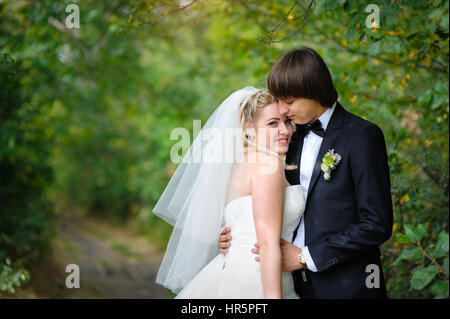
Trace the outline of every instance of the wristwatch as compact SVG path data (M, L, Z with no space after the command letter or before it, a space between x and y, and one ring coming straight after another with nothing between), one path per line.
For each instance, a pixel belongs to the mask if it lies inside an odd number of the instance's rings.
M305 256L303 252L303 250L300 250L302 251L298 254L297 258L299 263L303 265L301 266L306 266L306 260Z

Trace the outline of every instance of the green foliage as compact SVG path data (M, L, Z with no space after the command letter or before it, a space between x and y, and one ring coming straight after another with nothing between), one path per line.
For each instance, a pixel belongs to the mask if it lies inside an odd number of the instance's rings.
M23 268L15 269L11 268L11 261L9 258L5 258L4 263L0 263L0 292L12 294L15 293L15 288L20 287L30 279L29 272Z
M425 227L421 224L415 226L409 224L404 226L405 234L398 233L399 242L407 244L413 244L413 248L404 248L394 264L397 265L402 261L407 262L412 275L410 278L410 290L414 289L422 292L424 296L438 298L449 298L449 271L448 267L449 259L449 234L445 231L441 231L437 237L437 242L435 246L432 244L424 247L423 243L426 239L427 232ZM431 237L435 237L436 234L432 234Z
M39 121L39 109L29 106L27 99L20 90L20 82L23 72L16 62L8 54L0 54L0 108L1 112L0 117L0 200L1 204L0 215L0 292L14 293L14 287L18 287L29 279L28 269L48 243L48 228L51 222L51 216L49 206L45 199L44 192L47 185L51 181L52 175L47 162L48 152L45 139L45 129Z

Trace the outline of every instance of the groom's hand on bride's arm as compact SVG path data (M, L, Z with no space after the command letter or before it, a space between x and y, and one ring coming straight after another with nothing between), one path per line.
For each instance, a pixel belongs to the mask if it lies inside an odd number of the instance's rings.
M231 232L231 228L229 227L225 227L220 234L218 241L218 245L220 253L225 254L229 253L228 252L228 248L231 246L231 242L230 242L232 238L229 234Z
M301 249L286 241L281 238L281 245L282 267L282 271L284 272L298 270L302 269L303 265L298 261L298 255L301 251ZM255 260L259 262L260 261L259 254L259 247L257 242L251 252L259 256L255 256Z

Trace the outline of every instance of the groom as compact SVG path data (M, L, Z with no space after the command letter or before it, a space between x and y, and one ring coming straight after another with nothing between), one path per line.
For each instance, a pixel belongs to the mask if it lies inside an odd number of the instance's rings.
M286 164L293 164L296 168L285 172L290 185L301 184L306 200L304 215L294 235L292 244L285 241L281 243L283 271L293 271L296 292L302 299L343 298L387 298L380 256L379 246L391 237L393 222L389 170L384 137L379 127L345 110L337 100L338 96L333 84L329 70L319 54L309 48L291 50L273 66L268 78L268 89L279 100L280 112L287 115L297 125L286 159ZM224 254L230 244L229 228L225 228L219 239L219 247ZM329 150L335 153L323 160ZM258 246L255 245L254 253L258 254Z

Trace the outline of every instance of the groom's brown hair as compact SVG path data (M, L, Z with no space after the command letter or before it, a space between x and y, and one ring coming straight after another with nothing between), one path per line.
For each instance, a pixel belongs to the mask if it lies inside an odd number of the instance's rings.
M294 49L285 54L272 68L269 74L267 82L267 86L271 94L279 99L298 98L303 98L315 100L325 107L331 107L337 99L338 95L332 81L331 75L325 63L318 53L310 48L305 47L298 49Z

